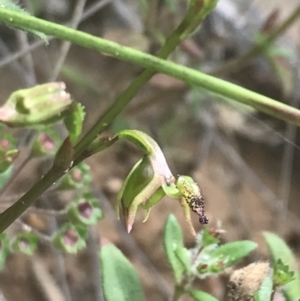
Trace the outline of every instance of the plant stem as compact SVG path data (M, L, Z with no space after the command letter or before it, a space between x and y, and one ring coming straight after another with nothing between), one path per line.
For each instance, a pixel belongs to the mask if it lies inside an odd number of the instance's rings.
M36 199L45 191L58 179L64 174L64 171L60 170L59 171L51 168L44 177L39 181L26 193L15 203L10 207L2 213L0 215L0 234L13 223L27 208L31 206Z
M179 301L184 292L184 291L181 286L177 285L175 285L174 289L173 298L172 296L172 301Z
M38 26L42 32L46 30L47 34L51 34L54 29L61 34L60 38L76 43L87 46L89 48L100 50L104 50L101 46L108 46L107 50L112 50L115 55L123 53L128 59L134 55L135 50L98 38L76 30L32 17L27 20L27 15L17 14L13 17L12 12L0 8L0 19L4 16L3 22L7 16L10 24L16 25L21 28L30 28L31 26ZM121 95L108 109L83 138L78 143L74 148L75 152L73 158L77 159L85 149L96 137L100 133L111 123L126 106L137 93L144 84L155 74L155 69L149 69L142 72L138 77ZM55 167L45 175L46 176L14 204L0 215L0 234L17 218L45 191L59 178L64 174L62 173L55 173ZM163 58L167 58L170 53L174 50L181 41L189 26L189 19L195 15L194 10L189 10L183 20L174 32L168 38L157 56ZM80 33L74 40L66 38L73 33ZM87 38L96 40L90 44ZM127 49L127 56L122 50ZM53 30L47 31L51 26ZM143 57L146 54L140 53ZM96 41L101 42L98 45Z
M108 54L112 56L159 72L164 73L184 81L191 85L199 86L210 91L253 107L258 110L262 111L275 117L300 126L300 111L287 105L281 103L274 100L212 76L207 75L195 70L162 59L118 44L86 33L53 23L30 16L25 15L2 8L0 8L0 21L12 26L22 27L39 31L76 44ZM99 129L102 130L107 126L106 121L116 116L122 109L122 105L118 105L115 109L109 109L106 113L107 117L102 119L103 123ZM135 95L133 89L137 90L141 83L146 77L144 72L133 85L131 91L127 91L128 95L126 97ZM77 147L77 151L83 147L83 141Z
M2 8L0 8L0 20L10 26L40 31L44 33L82 46L91 49L106 53L120 59L134 63L149 69L143 72L102 116L87 134L75 147L75 160L85 148L97 135L103 131L112 120L114 120L139 90L151 77L156 71L167 74L182 80L190 84L204 88L210 91L246 104L280 119L299 125L300 125L300 111L287 105L278 102L272 99L222 80L213 77L183 66L164 60L176 47L180 43L185 29L188 24L188 17L184 20L167 40L165 45L159 53L157 57L108 41L77 30ZM0 232L2 232L17 218L45 191L58 179L64 174L64 171L53 168L22 197L14 204L0 215Z

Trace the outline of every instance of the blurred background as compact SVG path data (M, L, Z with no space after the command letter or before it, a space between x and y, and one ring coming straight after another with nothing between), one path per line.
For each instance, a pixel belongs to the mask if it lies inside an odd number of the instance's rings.
M251 238L259 244L258 250L249 257L248 261L267 259L267 251L261 233L266 230L279 233L300 257L300 206L299 195L300 137L295 127L236 103L162 74L157 74L145 86L109 129L111 133L124 128L140 129L148 133L160 144L174 174L192 175L198 182L205 198L207 215L212 227L220 226L226 231L223 236L224 242ZM173 289L172 275L164 254L162 240L163 225L168 214L174 213L182 225L187 246L193 246L193 238L184 220L179 202L165 198L154 207L147 222L142 224L143 212L138 215L131 234L127 234L123 225L116 218L112 207L123 180L141 155L131 144L119 143L109 149L88 159L93 175L93 192L100 198L105 217L93 230L86 250L75 256L65 256L46 245L41 245L35 256L12 255L0 275L0 285L3 295L1 300L98 301L99 281L95 253L99 244L109 241L117 245L136 267L141 278L147 300L169 300ZM192 38L183 42L169 58L173 61L220 77L299 108L300 94L299 66L300 16L299 0L291 0L287 3L277 0L262 1L246 0L219 0L218 6ZM2 104L14 90L56 80L64 81L74 99L84 104L87 110L85 132L103 112L140 72L142 68L53 38L47 47L35 37L0 25L0 83ZM145 52L155 54L184 15L188 0L72 0L25 0L18 3L38 17L64 24ZM8 193L12 197L25 191L49 168L49 162L33 160L25 164ZM293 21L272 46L262 52L257 51L256 42L283 24L294 12ZM198 286L222 300L226 287L226 276L197 282ZM26 217L26 222L38 230L56 227L56 220L43 218L30 212ZM67 193L48 196L45 205L69 202L73 196ZM26 154L29 132L18 130L19 146ZM22 152L16 163L16 169L24 163L26 156ZM196 216L192 216L196 231L202 230Z

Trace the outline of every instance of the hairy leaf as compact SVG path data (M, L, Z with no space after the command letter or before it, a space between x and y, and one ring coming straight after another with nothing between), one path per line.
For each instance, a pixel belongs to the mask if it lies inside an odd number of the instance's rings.
M101 248L100 253L100 258L102 277L102 284L104 297L105 301L140 301L144 300L144 297L139 277L134 268L124 255L123 256L122 252L113 245L106 245Z
M186 259L180 259L183 254L185 252L179 249L184 248L182 233L182 231L174 215L170 214L167 219L164 228L164 246L166 255L169 262L173 270L176 281L179 282L183 274L186 270Z
M244 240L246 241L238 241L225 244L217 248L213 251L212 252L210 256L213 257L218 257L224 261L225 267L229 267L235 264L241 260L257 247L257 246L256 242Z

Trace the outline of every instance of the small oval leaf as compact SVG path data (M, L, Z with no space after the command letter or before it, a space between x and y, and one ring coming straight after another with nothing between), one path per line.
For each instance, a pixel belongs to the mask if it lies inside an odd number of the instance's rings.
M211 258L214 257L220 257L224 258L224 262L226 267L229 267L235 264L241 260L257 247L257 246L256 242L244 240L246 241L238 241L225 244L215 249L211 254Z
M106 245L101 248L100 253L100 260L102 276L102 284L104 297L105 301L140 301L144 300L144 297L139 277L134 268L124 255L123 256L122 252L113 245Z

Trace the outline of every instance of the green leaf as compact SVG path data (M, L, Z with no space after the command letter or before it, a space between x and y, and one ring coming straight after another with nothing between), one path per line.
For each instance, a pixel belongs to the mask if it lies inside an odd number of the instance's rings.
M27 255L32 255L36 249L38 245L39 239L38 235L35 234L30 232L21 232L17 234L12 243L12 247L14 251L17 251L23 253Z
M178 252L178 249L184 248L182 232L181 228L176 219L174 215L170 214L167 219L164 228L164 247L167 258L173 270L174 276L178 283L182 277L183 273L187 271L186 268L186 260L181 258L183 252L181 251ZM177 250L177 255L176 253Z
M192 290L187 293L195 300L198 301L219 301L216 298L209 294L205 292L198 290Z
M2 270L5 264L7 258L10 253L9 239L8 238L6 232L0 234L0 270Z
M139 277L132 265L122 253L122 252L113 245L104 245L100 251L100 260L102 276L102 284L104 297L105 301L140 301L144 300L144 297Z
M264 232L263 234L267 244L273 263L274 265L280 258L283 263L288 265L291 271L295 271L294 280L285 285L282 290L285 296L287 301L298 301L300 297L300 278L299 274L296 269L295 262L296 262L293 254L291 250L285 242L279 237L275 234L268 232Z
M272 277L273 279L272 273L272 269L268 269L270 270L268 274L261 285L260 290L255 293L254 297L254 301L267 301L271 300L271 298L273 287L273 282Z
M225 244L219 247L211 252L211 258L215 257L216 258L217 257L223 261L225 265L224 267L229 267L235 264L241 260L257 247L257 246L256 242L244 240L246 241L238 241Z
M0 7L11 10L17 12L22 13L26 15L29 15L29 13L10 0L0 0ZM48 44L48 40L46 35L44 33L26 28L26 26L21 26L23 27L16 27L16 28L27 32L37 36L42 39L45 43L46 44Z
M65 125L69 133L70 140L73 145L76 143L82 131L83 123L85 115L85 109L83 105L81 103L73 102L70 111L66 116L64 120Z

